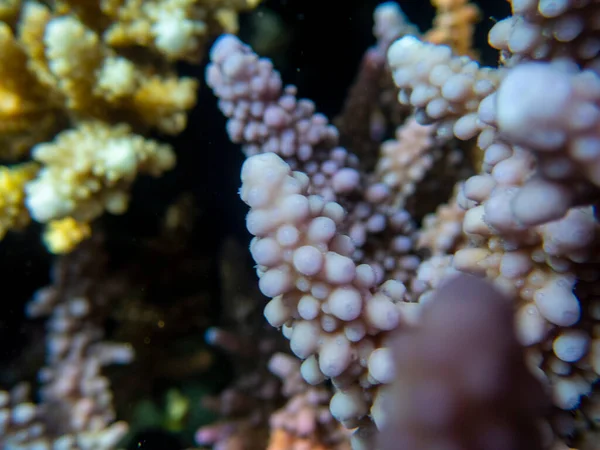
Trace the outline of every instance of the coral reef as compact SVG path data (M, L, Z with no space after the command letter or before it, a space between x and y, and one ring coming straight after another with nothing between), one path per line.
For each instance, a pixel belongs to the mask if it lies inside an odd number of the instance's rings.
M600 47L597 40L600 0L509 0L509 17L488 20L484 4L462 0L432 0L427 6L434 16L429 32L412 23L413 3L383 2L373 10L373 45L356 53L357 74L337 117L317 102L303 98L303 81L324 68L303 66L308 51L280 73L274 68L281 55L259 56L247 41L274 53L302 36L286 25L282 7L299 22L307 19L292 1L271 10L269 2L238 29L237 12L257 7L255 0L57 0L41 2L13 0L0 4L0 112L5 127L0 129L0 237L8 241L32 219L44 225L43 243L57 256L49 288L38 289L25 308L27 319L45 318L46 350L39 350L40 322L30 320L17 332L27 335L0 378L8 389L0 391L0 447L12 449L212 448L216 450L367 450L476 449L597 450L600 420L599 261L599 189ZM152 183L129 208L131 193L141 175L159 177L173 169L166 194ZM207 87L188 126L199 80L181 69L184 63L203 67ZM213 146L196 159L187 158L177 145L197 139ZM488 26L492 55L476 44L481 25ZM241 153L231 153L215 136L220 130ZM229 203L218 181L226 181L239 204ZM256 29L263 14L264 41L243 31ZM336 23L334 31L342 36L348 24ZM273 35L285 29L285 39L273 42ZM0 333L10 322L0 317Z

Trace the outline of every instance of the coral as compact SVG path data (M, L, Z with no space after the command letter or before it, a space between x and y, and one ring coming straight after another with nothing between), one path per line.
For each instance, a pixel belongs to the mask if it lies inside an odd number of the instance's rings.
M0 441L2 448L56 448L88 450L110 450L116 448L127 431L127 423L116 421L112 401L112 394L108 381L101 373L101 368L108 365L129 363L133 357L132 349L127 345L104 341L104 320L115 296L114 287L103 281L105 266L104 255L87 247L99 245L97 240L88 241L83 247L56 266L52 285L39 290L28 305L27 312L31 318L48 316L46 343L47 353L45 366L39 371L38 378L40 382L39 403L33 403L26 385L19 385L10 392L0 391L0 400L2 407Z
M435 47L412 38L403 38L390 47L389 58L395 80L400 88L400 100L417 108L424 123L437 123L444 134L452 132L462 140L479 134L478 145L484 153L482 172L466 180L459 194L459 204L466 209L462 228L471 243L455 253L452 263L455 269L486 277L516 299L516 333L521 344L528 348L528 357L533 370L552 389L554 405L565 410L575 409L590 394L599 374L593 327L597 317L591 310L594 300L590 290L599 275L596 255L598 224L593 211L595 161L591 143L597 139L594 123L598 107L593 101L599 76L582 60L576 54L568 65L563 55L556 58L551 47L563 48L563 41L547 42L548 52L515 51L515 57L505 55L505 64L497 69L481 68L474 61L453 55L448 47ZM490 41L497 44L501 32L508 32L504 20L490 31ZM514 12L513 21L545 20L543 15L535 19L518 7ZM584 147L590 152L584 169L573 152ZM563 344L572 342L573 356L565 355ZM572 10L570 17L583 12L586 8ZM573 108L581 108L581 116L571 113ZM520 35L513 34L515 50ZM551 81L553 90L545 89Z
M391 344L395 362L393 382L387 387L380 407L386 411L387 420L382 426L382 450L402 449L411 450L431 448L489 449L494 448L515 449L543 449L542 417L548 406L542 388L527 368L519 345L514 336L510 299L505 298L488 284L476 278L463 275L445 283L423 310L419 325L398 332Z
M106 210L114 214L120 214L126 210L128 201L128 188L140 172L156 176L173 167L175 160L174 153L169 146L131 134L129 126L123 124L111 127L101 122L82 123L77 129L64 131L58 135L53 142L36 145L32 150L32 158L43 165L36 179L26 186L26 203L33 218L41 222L71 217L82 222L89 222Z
M432 0L432 4L436 7L437 12L432 27L423 37L425 40L434 44L441 44L448 45L456 54L474 56L473 47L473 40L475 25L481 18L480 10L476 5L465 0Z
M388 394L384 386L394 380L388 338L392 331L408 329L420 323L422 309L444 291L448 277L462 271L486 279L514 302L514 334L529 370L551 396L554 407L546 426L545 446L584 442L588 429L583 424L592 417L598 401L593 388L599 378L596 286L598 279L597 164L598 75L595 50L590 37L598 2L561 3L552 9L547 2L513 2L513 17L497 23L489 34L491 44L502 50L499 68L482 67L468 55L475 9L463 2L438 2L439 9L466 6L467 32L401 37L387 49L387 61L402 104L414 112L396 132L396 140L382 144L379 164L362 163L364 143L358 139L359 152L339 145L339 131L315 111L312 102L295 98L295 87L285 87L271 63L229 35L215 42L206 76L228 121L227 130L232 142L241 143L247 159L243 167L241 197L251 207L245 224L254 238L249 248L257 264L260 290L271 299L264 311L268 321L289 339L292 352L302 360L300 371L307 382L316 384L330 377L335 391L330 403L332 415L348 428L357 428L352 439L353 448L371 448L374 431L389 419L379 405ZM437 197L438 208L420 223L407 206L406 197L416 197L439 156L439 149L474 139L483 158L477 174L454 171L452 198ZM384 65L362 65L376 70L358 81L370 85L369 95L375 94ZM360 100L369 109L360 116L369 119L375 110L367 100ZM580 419L569 421L562 411L578 411ZM394 8L384 3L377 14L394 14ZM454 25L440 17L436 24L452 30ZM463 156L473 153L472 144L463 145ZM372 140L382 139L383 133L372 133Z
M9 230L14 229L21 229L28 225L30 221L29 215L25 207L24 187L26 183L35 177L38 167L36 163L27 163L10 167L0 166L0 239L4 237Z
M373 357L386 331L392 330L410 319L413 304L404 302L406 289L401 282L389 281L376 290L377 279L375 270L368 264L356 265L351 258L355 247L349 237L339 232L338 227L344 218L343 208L337 203L325 201L317 195L308 196L308 177L300 172L291 172L288 165L272 152L250 157L243 165L241 197L251 208L247 221L250 232L257 237L251 242L251 252L258 264L259 284L262 293L272 299L265 309L265 316L271 325L283 328L284 335L289 339L292 352L304 360L300 371L308 384L317 384L330 377L338 389L330 404L332 415L350 429L356 427L370 410L368 389L386 380L386 356Z
M396 207L404 208L406 199L416 191L416 187L423 179L428 170L433 166L434 156L430 150L434 143L432 135L433 127L417 123L414 117L408 117L404 126L397 128L395 139L385 141L381 145L379 159L375 168L376 177L392 191L399 191L394 202Z
M373 33L377 40L376 44L369 48L364 54L355 80L349 92L342 111L334 122L340 133L340 142L346 146L351 145L359 160L362 170L372 170L377 161L379 141L389 128L399 126L410 112L408 108L403 108L397 101L397 88L393 85L386 59L386 54L390 44L401 36L418 34L418 30L407 18L395 2L384 2L374 12Z
M348 440L349 432L340 425L333 417L328 406L331 396L328 388L322 385L312 386L302 378L300 362L289 354L275 353L269 362L269 368L283 383L281 390L288 399L284 407L274 412L270 418L271 435L267 450L279 450L289 448L303 448L329 450L349 450Z
M260 0L209 1L183 0L159 0L143 1L139 0L109 1L101 1L101 10L114 22L106 29L104 38L107 44L116 48L141 45L145 47L149 47L169 60L182 59L198 63L202 57L202 48L207 37L214 33L215 28L230 33L237 33L239 26L237 20L237 12L256 7Z
M167 211L159 238L136 242L145 264L116 261L115 279L103 276L103 254L95 249L91 223L105 212L120 214L127 208L130 190L138 174L159 176L176 162L171 148L146 137L152 131L174 135L184 127L196 81L176 77L176 61L199 62L205 40L218 30L236 31L234 11L256 5L247 1L128 0L78 1L4 3L0 51L4 52L0 113L7 119L3 159L27 164L8 166L0 174L6 195L0 209L5 230L26 225L25 207L34 219L47 224L45 242L54 253L68 252L92 234L87 246L60 260L53 287L39 291L27 310L30 318L48 314L48 358L40 376L40 395L35 405L21 387L0 394L0 442L108 449L116 447L127 426L116 419L107 379L99 371L104 364L131 361L131 347L104 342L103 324L126 285L128 298L109 318L136 324L135 330L119 331L127 342L150 344L137 353L162 364L143 364L146 390L160 375L174 380L205 370L218 358L205 347L182 357L163 343L187 326L198 338L197 320L206 343L229 354L234 379L223 391L202 397L201 407L221 416L216 423L202 423L194 436L198 445L222 449L416 449L426 448L584 450L597 448L600 363L598 282L600 164L598 129L600 89L597 40L598 0L511 0L512 16L497 22L489 34L490 44L499 50L498 67L481 67L471 46L477 7L460 0L433 1L438 13L432 31L421 34L394 3L382 3L374 13L376 44L368 49L341 117L331 121L275 70L274 65L231 34L220 35L210 52L205 76L227 121L226 133L243 151L240 197L249 208L245 225L252 237L248 256L228 242L217 259L221 269L189 256L192 235L211 245L213 229L192 230L190 200L184 196ZM186 278L219 278L221 319L209 324L208 306L199 307L197 292L190 294L170 266L180 262ZM183 390L168 385L166 427L180 431L194 404ZM132 396L122 384L114 393L126 403ZM146 304L151 294L169 306ZM33 120L41 124L35 132L27 131ZM21 71L29 89L15 77Z
M77 244L90 237L92 230L88 223L84 222L79 222L71 217L64 218L50 221L44 234L44 241L49 251L55 254L62 254L67 253L77 246Z
M45 241L52 252L64 253L72 249L89 234L85 229L106 210L119 215L125 211L129 188L138 172L132 166L116 168L115 164L133 163L131 151L120 161L112 160L112 181L100 182L96 175L107 171L99 155L94 162L89 152L102 151L103 142L90 142L104 137L128 134L132 143L152 131L170 135L179 134L186 126L188 113L196 103L197 79L177 75L175 64L181 61L200 63L206 40L222 31L237 32L237 12L253 8L259 2L252 0L199 2L194 0L101 0L97 1L59 0L44 2L24 0L4 2L0 11L0 70L3 74L0 84L0 159L13 162L31 158L42 160L52 137L61 142L69 136L87 143L82 146L70 144L71 158L86 160L87 168L77 168L68 181L63 177L70 193L63 192L61 202L54 202L54 210L41 213L39 199L35 193L26 203L34 220L44 223L69 216L78 222L78 232L68 233L64 226L75 221L50 224ZM52 163L43 160L40 173L27 189L26 196L54 182L53 195L57 200L56 185L60 177L55 158ZM149 140L145 143L162 151L161 169L141 166L141 173L151 171L156 176L174 166L174 154L168 147ZM60 227L62 238L56 235Z
M208 344L230 354L236 377L219 395L205 397L202 402L208 409L218 414L221 421L198 428L195 437L197 444L201 446L212 446L216 449L264 450L267 444L270 418L280 405L283 397L278 379L270 370L269 361L272 356L283 348L279 333L265 324L261 306L260 292L257 287L246 250L242 245L232 239L227 239L220 252L220 274L223 281L221 297L223 315L218 326L211 326L206 332L205 339Z

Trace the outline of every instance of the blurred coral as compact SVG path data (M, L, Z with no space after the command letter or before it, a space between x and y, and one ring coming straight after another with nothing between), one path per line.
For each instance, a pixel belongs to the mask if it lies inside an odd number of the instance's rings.
M390 343L394 358L394 377L382 399L380 408L386 411L380 441L382 450L417 450L435 448L459 448L463 450L510 449L542 449L543 430L542 421L549 405L541 385L527 369L520 347L514 336L511 301L489 284L472 276L461 275L445 282L422 311L421 320L417 326L399 331Z
M474 56L473 41L475 26L481 19L481 12L477 5L466 0L431 0L437 11L432 27L423 37L426 41L436 44L448 45L456 54Z
M373 12L375 44L366 50L341 115L331 122L274 68L274 64L237 38L237 12L255 7L257 0L59 0L40 2L25 0L0 4L0 144L0 234L25 227L31 218L46 225L44 241L53 253L76 251L57 260L52 286L38 291L27 311L29 317L48 316L46 365L40 372L39 395L33 402L24 384L0 393L0 444L26 447L113 450L128 428L116 415L112 400L131 401L135 392L155 390L157 380L168 379L159 423L170 431L181 432L194 409L219 416L215 422L199 421L194 435L197 445L218 450L476 449L597 450L600 418L599 252L600 234L600 46L597 39L600 0L509 0L512 15L495 23L488 35L489 44L499 51L498 67L482 67L472 43L480 7L463 0L431 0L437 14L430 32L420 33L395 2L383 2ZM105 213L122 214L128 207L131 188L139 175L160 176L175 165L175 151L148 136L179 134L186 126L199 80L177 76L176 63L202 63L206 41L224 30L210 51L205 76L227 121L226 133L243 151L240 197L249 208L245 226L252 237L248 255L234 240L212 241L220 222L195 230L195 198L186 194L168 208L155 237L114 242L115 270L106 276L107 261L91 224ZM220 391L205 388L195 401L176 381L218 368L222 358L228 357L229 369L218 373ZM100 369L106 364L131 362L134 348L141 361L112 387ZM182 332L193 334L196 345L177 351L169 343ZM215 296L202 290L207 279L215 283ZM110 336L131 344L109 344L105 330Z
M36 163L25 163L10 167L0 166L0 240L4 237L9 230L14 229L18 230L23 228L29 224L30 218L25 206L25 201L24 188L25 184L35 177L38 167Z
M170 146L147 140L144 147L160 149L161 162L143 162L141 136L153 130L163 134L176 135L187 126L187 114L195 105L198 82L195 78L178 76L175 65L179 61L200 63L207 40L222 31L237 32L237 12L253 8L259 2L252 0L199 2L194 0L101 0L97 1L59 0L40 2L33 0L3 2L0 13L0 71L3 75L0 81L0 160L15 161L30 158L42 161L41 172L27 189L27 205L34 220L44 223L70 216L79 223L80 232L67 234L63 227L61 245L52 245L58 230L56 222L45 238L49 251L61 253L70 251L90 234L81 231L106 210L114 214L122 214L126 209L130 186L139 172L157 176L173 167L175 158ZM42 153L48 153L53 135L58 146L69 136L85 145L70 143L60 170L57 158L46 160ZM49 195L55 199L50 211L40 212L40 195ZM110 137L121 140L124 145L110 149L101 140ZM127 140L138 147L117 160L115 154L125 149ZM61 195L56 192L58 179L66 184ZM65 172L73 163L76 172L70 175ZM104 182L97 177L108 176ZM106 164L112 165L108 174Z

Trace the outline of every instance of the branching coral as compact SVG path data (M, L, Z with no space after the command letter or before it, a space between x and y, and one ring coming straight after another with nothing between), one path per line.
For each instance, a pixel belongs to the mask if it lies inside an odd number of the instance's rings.
M472 55L473 51L473 40L475 25L481 18L480 11L476 5L465 0L432 0L432 4L436 7L437 13L432 28L425 34L424 39L429 42L436 44L442 44L450 46L456 54L463 55Z
M29 222L29 214L25 208L24 199L24 185L36 176L38 166L34 163L26 163L22 165L14 166L10 169L6 167L0 167L0 238L4 237L8 230L15 229L20 229L26 226Z
M510 301L483 281L463 275L447 283L424 308L420 325L400 331L390 344L395 358L394 380L386 390L382 406L387 412L380 443L383 450L403 449L408 450L453 447L464 449L539 449L544 448L541 418L548 404L542 389L525 365L522 353L514 336Z
M101 122L82 123L76 130L69 130L59 134L54 142L41 144L34 147L32 153L33 159L44 165L36 179L26 186L27 199L26 203L34 219L43 222L70 217L84 222L88 222L106 210L114 214L122 213L126 210L128 201L127 188L140 172L156 176L173 167L175 160L172 150L167 146L131 134L128 126L122 125L110 127Z
M96 2L69 0L42 2L27 0L5 3L0 24L0 116L0 160L8 162L32 158L42 162L40 173L27 190L27 204L34 219L46 224L49 220L67 219L60 224L51 224L45 240L51 252L68 252L89 234L90 223L104 212L121 213L125 212L129 188L138 173L151 173L157 176L174 165L174 154L169 147L148 140L145 145L160 149L161 160L153 169L139 152L142 135L152 130L171 135L179 134L186 126L187 114L196 102L197 79L177 76L174 64L179 61L200 62L207 38L222 31L237 32L237 12L257 6L254 0L226 1L164 0L158 1L122 0L100 0ZM63 174L62 182L66 182L70 206L44 214L39 213L39 192L55 197L59 171ZM40 157L49 147L48 140L66 128L55 140L76 139L83 142L69 144L70 159L84 161L85 168L77 163L69 176L71 160ZM110 136L121 138L121 147L112 147L111 174L106 172L107 148L101 140ZM119 204L98 199L98 190L111 188L113 200L120 196ZM50 174L54 174L54 188L47 190ZM112 179L98 184L98 176ZM22 192L13 192L12 197L24 196ZM92 209L90 202L98 202ZM137 146L138 150L126 150Z
M380 429L394 441L388 448L593 448L598 429L600 358L598 327L598 143L599 91L596 31L598 1L554 2L512 1L513 15L492 28L489 42L501 51L499 68L483 68L469 55L475 8L461 1L436 1L440 15L434 32L419 35L393 3L382 4L375 13L377 43L365 55L355 90L338 129L310 101L297 98L297 88L285 85L273 65L231 34L220 37L211 51L206 77L227 120L227 133L244 151L240 196L251 209L246 219L260 292L268 298L264 317L288 339L292 355L285 355L257 321L253 289L223 293L225 314L236 317L208 330L205 340L237 355L238 379L217 398L204 398L207 404L227 418L197 431L197 443L222 448L346 448L350 442L354 450L374 449ZM11 9L7 11L6 53L41 87L6 99L5 109L30 117L26 96L37 96L74 127L33 145L33 159L43 167L30 182L31 172L3 179L5 186L28 185L1 205L7 217L5 228L21 225L25 204L37 220L48 222L47 243L59 253L89 233L88 223L105 211L120 213L126 208L128 190L138 172L159 175L175 163L171 149L141 137L149 128L172 133L181 128L187 108L184 84L167 69L174 59L194 61L199 44L210 25L226 20L236 2L202 4L215 14L209 20L188 1L56 2L50 8L28 2L23 15L29 34L21 32ZM94 345L59 333L53 348L64 351L50 361L43 380L52 388L42 393L68 423L82 403L77 395L55 396L56 379L80 380L72 362L97 381L99 367L87 365L103 347ZM54 307L54 327L67 322L77 337L94 303L85 295L68 298L64 308L53 291L32 305ZM86 424L111 430L112 410L107 407L83 413L85 426L49 428L52 440L59 432L85 446ZM149 94L149 86L173 87L175 100ZM483 161L470 168L468 158L475 142ZM16 437L29 439L39 423L25 419L26 432ZM89 63L78 68L64 61L72 53ZM84 391L84 407L98 399L96 391ZM229 291L240 286L222 273ZM397 95L401 105L390 107L390 94ZM352 110L361 126L352 129ZM183 18L179 29L173 26L174 18ZM132 48L144 48L134 59Z
M53 285L39 290L28 306L28 314L31 318L48 316L46 344L47 351L46 364L39 372L40 389L37 403L30 397L28 387L20 384L10 392L0 391L0 445L6 449L53 448L91 450L113 450L127 433L127 423L115 420L110 384L101 372L102 367L113 364L127 364L133 357L131 346L104 341L103 323L115 297L115 286L104 282L103 278L106 265L102 254L85 247L59 262L55 269ZM98 242L89 240L87 244L97 250Z
M466 210L463 228L471 244L454 254L454 268L487 277L512 295L517 294L517 334L522 344L527 346L532 366L544 369L538 373L553 389L554 402L560 408L571 410L580 404L580 397L589 395L599 373L593 324L598 319L593 311L594 297L590 290L597 279L597 242L598 224L591 205L596 197L594 172L596 162L593 143L598 139L596 121L598 107L594 97L599 81L588 56L577 53L564 53L568 41L586 40L585 29L581 28L566 41L556 33L556 42L546 40L546 52L536 52L525 46L525 34L511 34L514 56L504 55L507 64L497 69L480 68L474 61L454 56L448 47L436 47L405 37L390 48L389 57L395 80L401 90L400 99L420 109L420 119L428 123L441 122L441 130L463 139L479 134L479 147L485 152L483 172L468 179L459 194L459 202ZM514 7L511 23L529 26L532 33L556 22L559 16L566 20L595 9L595 1L572 9L548 12L542 1L537 14ZM500 33L511 33L503 20L490 33L491 43L498 45ZM585 169L577 156L576 148L588 154ZM573 354L564 353L567 341Z
M598 47L591 42L598 2L513 2L513 16L497 24L490 33L490 42L502 51L500 68L483 68L458 48L421 41L418 36L405 36L390 46L387 59L403 105L413 109L415 121L408 121L394 157L391 143L384 144L380 169L370 174L350 148L339 148L337 131L305 100L296 100L294 87L284 87L272 65L231 36L222 37L213 48L206 79L219 98L232 141L241 143L248 159L243 167L241 197L251 208L246 224L254 237L250 249L258 266L259 288L271 300L264 311L268 320L289 338L292 351L304 361L300 370L307 382L316 383L330 377L336 390L330 404L332 414L346 426L357 430L352 439L354 448L369 448L374 429L387 421L381 402L386 396L380 386L391 382L391 355L386 343L388 332L418 324L422 308L443 288L445 279L458 270L486 278L515 300L515 336L523 348L528 367L551 395L555 409L548 422L554 427L545 444L577 443L598 404L593 388L600 376L596 285L600 274L597 265L598 224L594 207L597 202ZM453 197L424 220L420 231L401 198L415 193L440 145L474 138L484 154L481 173L469 177L457 176ZM410 146L408 127L426 128L417 146ZM570 421L564 411L578 411L577 420ZM401 150L404 143L412 153Z

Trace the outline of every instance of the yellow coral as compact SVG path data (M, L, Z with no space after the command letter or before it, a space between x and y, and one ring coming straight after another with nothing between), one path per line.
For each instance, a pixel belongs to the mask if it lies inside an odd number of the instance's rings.
M192 108L195 102L195 97L190 97L189 92L195 92L197 85L197 81L189 78L168 78L148 77L138 88L129 103L131 108L144 123L149 124L167 133L174 134L184 130L187 120L186 111Z
M480 10L476 5L468 2L470 0L432 0L431 3L435 6L437 10L432 29L426 33L425 40L437 44L442 44L450 46L456 54L473 56L473 37L476 23L480 21Z
M35 220L43 222L70 217L82 222L89 222L100 216L105 210L114 214L124 213L127 208L129 197L128 190L139 173L158 176L175 165L175 156L170 147L131 133L131 129L126 125L110 126L101 122L85 122L76 129L60 133L52 143L39 144L33 150L33 158L44 165L37 177L26 186L27 198L26 202L32 216Z
M203 3L212 3L217 7L215 11L215 18L219 25L224 28L224 32L236 34L239 30L239 25L237 12L241 10L254 9L259 4L261 0L223 0L219 1L208 1Z
M79 222L71 217L66 218L49 222L44 233L44 243L50 252L56 254L63 254L68 253L74 249L79 243L91 236L91 228L89 224L84 222Z
M38 169L38 165L34 163L26 163L12 167L0 166L0 240L5 236L8 231L12 229L17 230L24 228L31 220L24 203L24 185L36 175Z
M0 83L0 143L4 144L0 158L22 158L31 146L48 138L63 124L93 119L109 122L127 122L140 132L155 128L164 133L177 134L185 128L188 112L195 104L198 84L195 79L177 77L173 63L178 60L201 61L206 42L212 36L222 31L237 32L237 12L255 7L260 0L102 0L95 2L81 0L5 1L0 7L0 44L0 70L4 74Z
M350 447L347 445L341 444L337 446L330 446L309 438L298 437L284 429L277 428L272 431L267 450L346 450Z
M154 129L165 134L179 134L187 125L187 113L195 106L198 83L194 78L178 77L174 63L183 60L196 63L202 59L207 40L223 31L234 32L238 29L237 13L257 6L257 0L0 0L0 160L23 160L31 155L43 166L37 178L30 183L23 195L21 173L3 167L1 175L4 191L12 189L21 181L20 189L5 197L0 204L0 238L11 228L22 226L29 219L23 204L27 204L34 219L43 222L51 222L44 238L50 249L59 253L67 251L88 235L89 223L105 211L120 213L125 211L129 198L128 189L139 171L157 176L174 165L174 155L169 147L144 139L140 134ZM69 127L76 129L60 133L54 143L44 143L59 131Z

